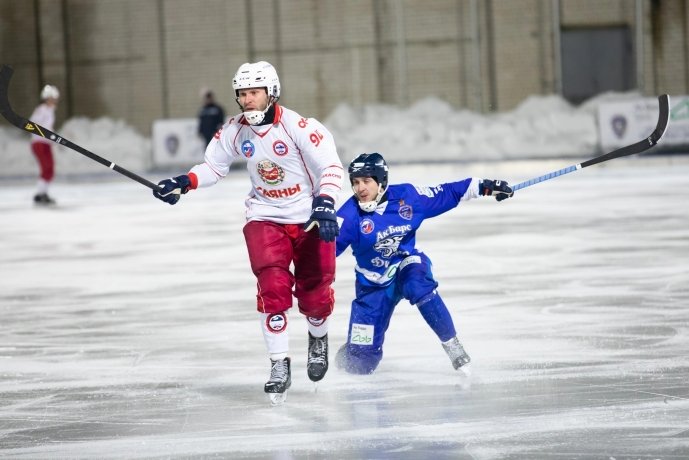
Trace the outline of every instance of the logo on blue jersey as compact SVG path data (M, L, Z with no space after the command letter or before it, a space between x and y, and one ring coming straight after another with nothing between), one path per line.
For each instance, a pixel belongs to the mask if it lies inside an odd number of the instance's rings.
M398 211L398 212L400 216L401 217L406 220L411 220L413 216L413 210L411 206L407 205L402 202Z
M374 225L373 221L367 218L363 219L360 225L361 232L364 234L370 234L374 229Z
M380 253L383 258L389 258L396 254L403 238L404 238L404 235L393 235L385 238L376 242L373 247L374 250Z
M243 155L247 158L248 158L252 157L255 152L255 147L253 143L249 140L245 140L242 144L241 148Z

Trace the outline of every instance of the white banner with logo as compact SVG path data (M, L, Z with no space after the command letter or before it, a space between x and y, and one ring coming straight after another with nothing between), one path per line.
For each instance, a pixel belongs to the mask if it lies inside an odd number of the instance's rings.
M658 116L658 98L644 98L635 100L601 103L598 108L598 121L600 136L601 148L605 152L637 142L648 137L655 128ZM689 96L670 96L670 120L667 131L659 144L659 148L667 147L674 148L685 146L689 149Z
M154 166L170 166L174 165L189 166L203 162L205 147L205 141L197 134L198 124L197 119L191 118L183 119L163 119L154 121L152 129L152 141Z

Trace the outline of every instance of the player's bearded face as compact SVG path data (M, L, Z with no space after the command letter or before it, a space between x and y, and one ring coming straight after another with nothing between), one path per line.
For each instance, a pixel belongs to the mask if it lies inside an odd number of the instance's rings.
M264 111L268 106L269 98L265 88L251 88L247 89L239 90L238 101L244 112L253 111Z

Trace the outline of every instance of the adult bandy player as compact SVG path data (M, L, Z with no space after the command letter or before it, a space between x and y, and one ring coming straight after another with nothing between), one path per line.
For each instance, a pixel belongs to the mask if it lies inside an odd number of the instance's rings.
M334 307L334 293L331 286L335 275L335 238L339 232L335 212L335 199L342 188L343 170L331 133L316 119L303 117L294 111L277 104L280 94L280 84L277 72L270 63L262 62L241 64L233 80L233 87L242 112L226 122L206 148L204 162L193 167L188 174L161 181L161 190L153 192L156 197L170 204L175 204L182 194L194 189L211 186L228 174L232 162L241 156L246 160L252 188L246 200L246 224L243 230L252 270L257 279L257 304L263 334L271 362L270 378L263 388L275 405L283 402L291 382L291 364L288 345L288 310L292 305L293 292L298 302L299 311L307 317L308 329L307 375L315 383L323 378L328 368L328 319ZM290 263L294 263L294 273L290 271Z
M388 185L388 165L380 153L358 155L349 165L348 172L354 194L336 213L342 221L341 232L337 240L337 255L350 246L356 259L356 297L352 302L347 341L338 351L335 364L352 374L369 374L375 371L383 356L383 343L396 305L404 298L417 307L424 321L437 336L455 369L461 369L471 361L459 340L451 315L436 289L438 284L433 275L430 258L416 248L416 232L424 220L435 217L454 208L460 203L479 196L495 196L499 202L514 195L507 182L474 178L469 178L432 187L423 187L406 184Z

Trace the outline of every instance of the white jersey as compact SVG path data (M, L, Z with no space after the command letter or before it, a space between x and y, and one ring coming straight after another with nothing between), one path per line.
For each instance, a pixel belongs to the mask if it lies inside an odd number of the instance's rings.
M275 118L272 124L257 126L249 125L241 114L226 122L206 148L204 163L195 166L189 171L197 176L199 187L206 187L214 184L221 178L227 175L234 160L240 156L246 159L252 188L246 200L246 220L269 221L286 224L305 223L310 217L313 196L324 194L337 199L342 187L343 169L332 134L316 119L303 117L294 111L275 104Z
M29 119L33 122L52 131L54 130L55 114L55 107L42 102L41 104L36 107ZM51 141L39 135L33 135L30 143L46 143L50 145Z

